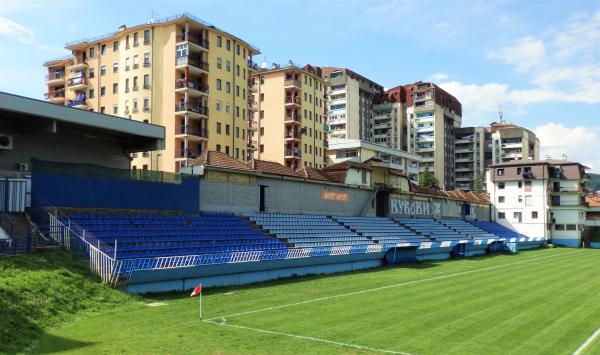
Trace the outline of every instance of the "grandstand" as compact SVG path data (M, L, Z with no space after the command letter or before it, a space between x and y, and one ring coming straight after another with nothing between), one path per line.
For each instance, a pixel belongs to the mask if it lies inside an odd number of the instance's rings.
M369 239L377 243L387 244L390 243L414 243L427 242L431 241L429 238L419 235L412 231L386 218L376 217L362 217L340 216L336 216L333 218L348 228L357 232Z

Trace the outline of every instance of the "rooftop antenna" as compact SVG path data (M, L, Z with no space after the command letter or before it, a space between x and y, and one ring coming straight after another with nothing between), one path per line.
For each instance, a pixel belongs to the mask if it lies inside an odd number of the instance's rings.
M499 108L497 109L499 109L498 113L499 113L500 124L503 124L504 123L503 118L502 104L499 104Z
M151 9L151 17L150 22L152 25L155 21L155 20L157 13L153 10L155 9Z

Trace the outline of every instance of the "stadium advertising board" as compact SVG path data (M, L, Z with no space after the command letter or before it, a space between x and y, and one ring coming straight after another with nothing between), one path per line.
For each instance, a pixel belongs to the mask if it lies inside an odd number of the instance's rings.
M335 201L343 202L345 203L349 202L350 198L349 194L347 193L340 192L326 191L322 191L322 200Z

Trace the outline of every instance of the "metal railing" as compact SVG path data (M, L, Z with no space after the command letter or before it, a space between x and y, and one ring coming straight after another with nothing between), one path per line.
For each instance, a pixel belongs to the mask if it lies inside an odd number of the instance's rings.
M197 104L196 105L188 103L182 102L177 102L175 106L175 111L178 112L182 112L187 111L197 113L204 115L208 115L208 107Z
M196 90L208 93L209 91L209 86L200 82L201 81L195 80L177 79L175 84L175 88L178 89L183 88L187 88Z
M178 43L186 41L196 44L206 49L209 49L209 42L207 39L200 37L202 36L195 35L187 32L185 33L181 33L177 35L177 43Z
M188 56L176 58L176 65L189 65L197 67L206 71L210 70L209 69L209 63L205 61L200 57L188 55Z
M47 99L53 99L60 98L64 99L65 97L65 92L63 91L54 91L56 92L51 92L44 94L46 100Z
M71 86L84 85L85 83L85 79L83 78L70 78L72 79L68 79L68 83L66 84L70 87Z
M179 125L181 126L176 126L175 134L187 134L205 138L208 138L208 129L204 128L194 128L188 125L189 126L183 125Z
M46 81L48 81L62 79L65 77L65 72L52 72L46 75Z
M301 82L299 80L293 79L286 79L284 82L284 86L292 86L301 87Z
M294 103L300 105L301 103L301 98L299 97L293 97L289 96L285 98L285 103Z
M68 100L67 106L70 107L82 105L86 105L86 99L84 98L85 99L72 100Z

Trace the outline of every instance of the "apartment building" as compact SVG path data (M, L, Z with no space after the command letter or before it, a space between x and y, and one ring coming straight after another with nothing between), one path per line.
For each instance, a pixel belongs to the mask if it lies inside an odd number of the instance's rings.
M252 74L252 96L253 118L250 124L251 136L247 145L258 148L253 150L254 159L273 161L282 164L295 170L303 167L322 168L325 164L325 146L326 134L325 130L327 103L325 95L327 88L327 84L323 78L320 68L308 66L301 68L290 62L286 67L275 64L269 69L260 69Z
M371 141L372 139L371 123L373 118L373 104L375 97L384 91L382 86L346 68L330 67L321 67L323 77L329 84L327 95L328 105L328 138L336 138L357 139Z
M394 149L406 151L408 147L407 134L406 103L406 92L403 86L399 86L388 90L383 93L376 96L372 107L373 113L373 117L370 126L370 131L369 136L371 142Z
M349 139L333 138L328 141L327 158L327 162L328 166L348 161L359 163L363 163L373 158L379 159L383 162L388 163L390 168L400 172L407 176L411 183L418 184L419 178L419 166L423 158L418 155L385 146L356 139Z
M539 140L531 130L511 124L493 122L487 130L489 133L488 137L489 143L489 153L487 159L489 164L496 164L508 162L515 160L524 160L526 159L539 160L539 149L540 145Z
M487 190L493 203L492 214L492 219L505 226L523 234L534 237L543 237L558 245L579 247L586 219L586 211L587 207L585 201L584 184L588 179L586 172L587 167L575 162L563 160L533 160L523 159L492 165L486 174Z
M433 83L417 82L403 87L406 91L406 104L408 147L408 151L422 156L424 160L421 164L421 170L428 168L435 176L439 182L441 188L448 190L453 190L455 186L454 174L455 162L455 146L454 129L461 126L462 116L462 110L461 103L453 96Z
M48 70L46 99L51 102L166 126L165 149L161 151L133 154L132 168L171 171L177 171L206 150L216 150L242 161L247 159L247 123L250 116L248 79L256 67L250 59L260 51L247 42L189 14L186 13L130 27L120 26L116 32L93 38L78 40L65 45L74 54L70 57L44 63Z
M485 127L463 127L454 129L455 153L455 188L462 190L475 190L476 181L480 179L481 186L482 190L485 183L485 177L484 175L486 167L485 161L486 135Z

